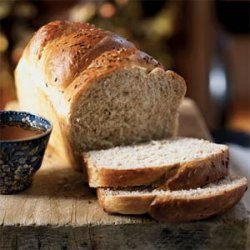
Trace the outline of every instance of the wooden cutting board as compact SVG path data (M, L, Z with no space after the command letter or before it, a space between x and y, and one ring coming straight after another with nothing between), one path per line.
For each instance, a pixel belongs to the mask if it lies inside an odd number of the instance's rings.
M249 213L241 203L222 216L199 222L180 224L160 224L152 220L147 216L128 216L108 215L99 207L94 190L90 190L83 180L82 174L73 170L56 155L56 149L48 148L41 168L35 176L31 188L17 195L0 195L0 249L186 249L234 249L238 248L245 249L250 248L250 238ZM181 107L179 135L210 139L210 135L194 102L186 98Z

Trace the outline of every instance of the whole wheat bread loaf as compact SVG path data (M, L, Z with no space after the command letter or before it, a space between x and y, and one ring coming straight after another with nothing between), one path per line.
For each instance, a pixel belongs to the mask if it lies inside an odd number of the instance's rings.
M175 191L165 190L165 191L157 189L153 190L145 188L118 189L102 188L97 189L98 199L100 204L106 212L124 214L142 214L149 213L155 220L166 222L179 222L199 220L223 213L235 205L240 200L247 189L247 179L239 177L227 177L218 182L210 184L202 188Z
M185 80L171 71L165 71L160 63L145 53L140 51L130 42L123 38L108 31L101 30L90 24L64 21L56 21L48 24L39 29L26 47L15 71L15 79L18 98L21 109L37 113L53 121L54 128L50 142L61 156L68 160L75 166L81 167L80 155L84 151L108 148L118 145L127 145L132 143L165 138L174 135L177 128L177 110L186 91Z
M228 174L228 164L229 158L227 146L213 143L202 139L175 137L167 140L153 141L141 144L128 146L120 146L110 149L95 151L91 151L83 154L83 159L87 168L88 182L91 187L123 187L147 185L159 186L162 188L174 190L200 187L212 182L219 180Z

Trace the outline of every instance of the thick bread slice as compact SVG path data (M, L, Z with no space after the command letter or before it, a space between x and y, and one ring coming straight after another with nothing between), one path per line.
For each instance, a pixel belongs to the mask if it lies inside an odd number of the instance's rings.
M225 212L236 204L242 197L247 188L247 179L239 177L227 177L217 183L210 184L202 188L174 191L153 190L134 188L129 190L123 189L118 190L97 188L98 199L100 204L106 212L124 214L140 214L149 213L155 220L166 222L179 222L199 220Z
M228 163L229 159L228 152L228 146L216 144L205 140L190 138L183 138L179 137L167 140L155 141L137 145L121 147L117 147L107 150L93 151L82 154L87 168L88 179L90 187L122 187L147 185L160 186L162 188L174 190L194 188L199 187L218 180L222 178L228 174Z

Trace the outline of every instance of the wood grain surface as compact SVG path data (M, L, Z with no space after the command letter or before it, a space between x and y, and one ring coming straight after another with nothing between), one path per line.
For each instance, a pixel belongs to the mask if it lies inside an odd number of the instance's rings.
M160 224L154 221L147 216L128 216L110 215L106 213L99 207L94 190L90 190L83 180L82 173L74 171L56 155L56 149L49 147L47 151L41 168L35 176L31 187L22 193L15 195L0 195L0 249L212 249L222 246L227 247L219 249L244 249L250 247L250 236L249 213L241 202L224 215L200 222L181 224ZM203 120L193 101L186 99L181 106L179 135L211 139Z

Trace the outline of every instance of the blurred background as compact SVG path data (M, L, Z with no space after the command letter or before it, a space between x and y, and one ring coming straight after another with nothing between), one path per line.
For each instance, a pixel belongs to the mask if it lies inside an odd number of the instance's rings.
M1 24L0 35L0 110L9 101L16 98L15 94L13 73L24 48L31 37L38 28L49 21L61 19L93 23L102 28L108 29L123 36L132 41L142 50L155 57L168 69L172 69L184 77L188 86L187 95L196 101L216 141L221 142L232 142L246 146L250 144L249 134L250 130L250 25L250 1L220 1L216 0L204 1L188 1L180 0L176 1L122 0L103 1L71 0L64 1L34 0L0 0L0 20Z

